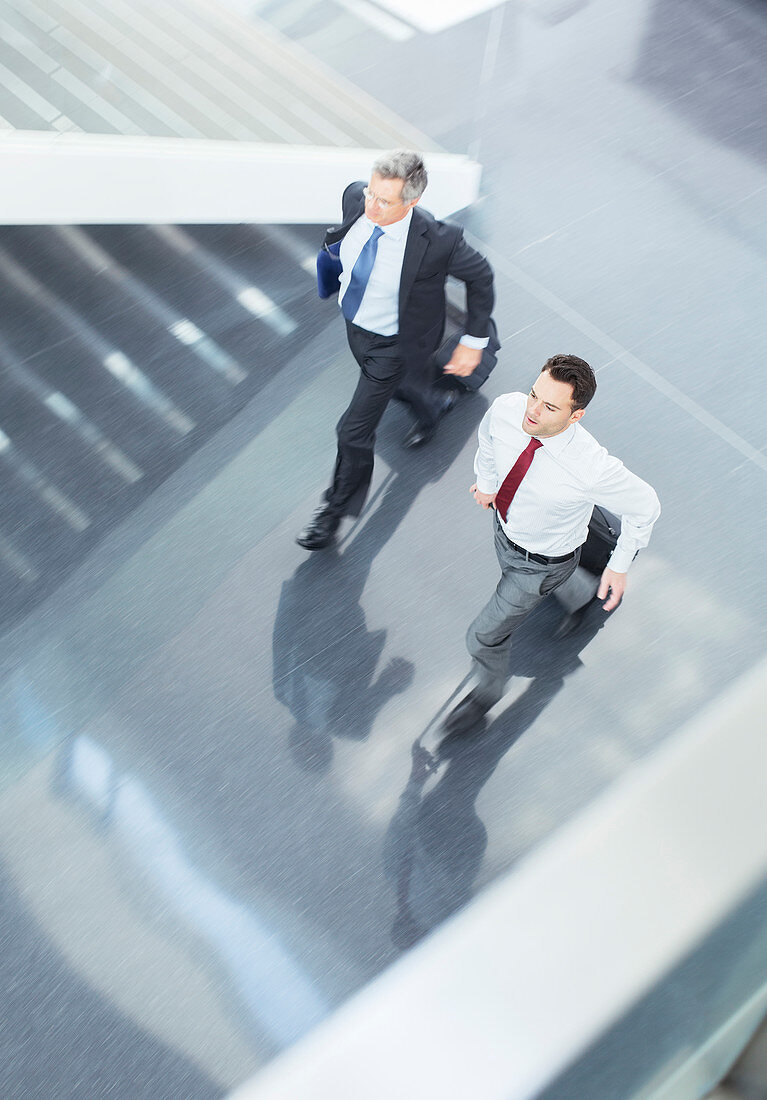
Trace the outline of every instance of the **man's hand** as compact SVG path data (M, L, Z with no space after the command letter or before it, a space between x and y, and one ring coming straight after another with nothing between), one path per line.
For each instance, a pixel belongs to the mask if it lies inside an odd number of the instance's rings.
M603 605L604 610L611 611L618 605L625 591L626 585L626 573L615 572L609 568L604 569L597 592L597 598L604 599L610 594L609 598Z
M485 494L478 490L476 483L470 487L470 492L474 497L475 501L482 506L483 509L487 509L494 505L494 504L497 493L489 494Z
M474 349L460 343L456 347L450 361L444 366L444 373L465 377L471 374L480 363L482 356L482 349Z

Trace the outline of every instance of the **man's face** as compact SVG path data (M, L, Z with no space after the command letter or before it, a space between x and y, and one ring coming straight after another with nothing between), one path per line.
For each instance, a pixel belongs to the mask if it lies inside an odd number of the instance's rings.
M407 203L402 203L402 189L405 181L398 179L385 179L373 172L369 185L366 189L365 208L365 214L369 220L379 226L384 226L392 224L404 218L410 209L417 203L417 199Z
M552 378L548 372L542 372L529 393L522 428L528 434L537 438L546 438L559 434L583 416L584 409L572 410L572 386L568 383L560 382Z

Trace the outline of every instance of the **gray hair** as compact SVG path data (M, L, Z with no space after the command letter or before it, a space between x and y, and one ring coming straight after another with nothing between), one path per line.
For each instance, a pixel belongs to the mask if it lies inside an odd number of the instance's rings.
M402 195L402 202L408 203L420 198L426 187L428 180L427 173L422 159L419 154L405 150L396 150L385 154L378 158L373 165L372 172L384 179L399 179L403 180Z

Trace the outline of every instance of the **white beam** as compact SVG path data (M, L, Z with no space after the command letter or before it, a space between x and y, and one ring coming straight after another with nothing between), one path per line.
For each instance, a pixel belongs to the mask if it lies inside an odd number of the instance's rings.
M340 193L351 180L368 178L371 164L383 150L372 149L274 145L244 142L15 131L0 135L0 224L137 224L196 223L331 224L340 220ZM481 167L465 156L429 152L425 154L430 180L423 202L439 218L470 205L477 198Z
M467 21L501 4L504 0L378 0L378 4L390 12L395 16L405 20L425 33L437 34L451 27Z

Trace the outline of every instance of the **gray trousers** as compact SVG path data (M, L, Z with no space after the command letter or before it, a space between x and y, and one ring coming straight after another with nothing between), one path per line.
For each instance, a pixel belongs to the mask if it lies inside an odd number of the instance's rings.
M494 516L495 549L501 569L501 577L493 595L468 629L466 641L469 652L475 661L480 680L474 692L480 701L492 705L503 696L508 678L513 635L534 607L566 581L578 566L580 550L563 563L545 564L526 559L524 554L513 549L503 533L498 518Z

